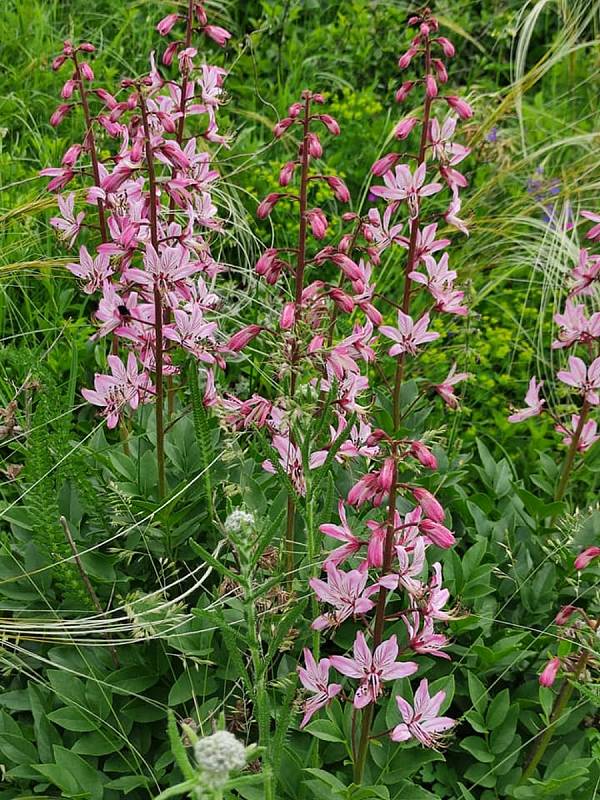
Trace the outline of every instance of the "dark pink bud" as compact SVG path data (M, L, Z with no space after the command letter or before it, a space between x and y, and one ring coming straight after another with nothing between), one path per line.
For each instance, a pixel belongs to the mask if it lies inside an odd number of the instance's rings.
M326 177L327 182L333 191L337 200L346 203L351 200L350 193L344 181L339 178L334 176Z
M456 111L461 119L470 119L473 115L473 110L469 104L465 101L456 96L446 96L446 101L451 108Z
M262 219L268 217L275 206L282 198L288 196L280 193L270 193L259 205L257 209L257 218Z
M425 78L426 95L431 98L436 97L438 93L437 82L436 84L435 78L431 75L427 75Z
M264 275L271 267L273 263L277 258L278 254L278 250L275 248L269 248L262 253L255 266L256 272L261 275Z
M71 168L75 165L82 151L82 146L79 144L72 144L67 150L63 156L61 163L64 167Z
M322 114L317 117L326 127L331 134L336 136L340 134L341 131L338 122L334 118L327 114Z
M404 102L407 98L415 85L415 81L405 81L401 86L396 93L395 98L398 103Z
M381 429L374 429L367 439L366 444L371 447L377 445L382 440L388 438L386 433Z
M334 288L329 291L330 296L337 307L341 309L345 313L351 313L354 309L354 299L338 288Z
M110 111L115 108L117 104L117 102L113 95L111 95L106 89L100 88L95 90L95 92L98 97Z
M455 48L453 44L445 37L439 37L435 40L442 48L443 52L446 57L453 57L455 54Z
M418 119L414 117L407 117L399 123L394 130L394 137L399 140L403 140L407 138L418 123Z
M166 66L170 66L177 51L181 43L177 41L174 41L169 44L163 54L162 59L162 63Z
M304 107L303 103L298 102L291 105L288 110L288 113L291 118L295 118L299 116Z
M363 277L361 270L353 260L343 253L335 253L329 256L330 260L342 269L347 278L352 281L361 281Z
M323 95L319 93L316 93L312 95L312 101L318 104L323 104L325 103L325 99Z
M567 605L562 607L558 613L555 618L555 623L558 625L565 625L573 614L578 611L578 608L572 605Z
M88 42L84 42L79 45L78 49L84 52L86 52L90 53L95 52L96 49L94 45Z
M434 68L436 72L437 77L440 83L445 84L448 80L448 74L444 64L441 60L437 59L433 59L432 62Z
M289 302L284 305L280 318L280 328L283 330L290 330L294 326L295 320L295 311L296 307L294 302Z
M60 104L51 116L50 119L50 123L53 127L57 127L63 120L71 110L72 106L68 104Z
M61 54L54 58L52 62L52 70L56 71L60 69L60 68L64 63L67 57L63 54Z
M406 69L410 64L417 51L415 47L411 47L398 59L398 67L401 69Z
M437 460L431 450L420 442L418 441L412 441L410 447L410 453L425 467L429 469L437 469Z
M340 240L338 247L339 251L343 253L348 253L352 242L354 237L353 234L348 233L343 236Z
M208 18L205 10L203 5L198 2L195 6L195 10L196 16L198 21L201 26L205 26L207 24Z
M103 126L110 136L114 137L120 134L120 126L116 122L112 122L106 115L99 115L98 118L98 122Z
M306 137L306 142L308 150L309 155L314 158L319 158L322 156L323 152L322 146L319 138L317 134L313 133L308 133Z
M317 239L323 239L327 231L328 223L327 218L321 209L315 208L317 209L308 210L305 215L310 225L312 233Z
M427 37L429 35L430 31L430 27L427 23L423 22L420 26L420 32L423 37Z
M574 565L575 569L579 571L585 569L590 564L592 560L600 556L600 547L593 546L586 549L579 554L575 560Z
M554 683L559 669L561 665L561 661L557 656L548 662L539 677L539 682L541 686L550 687Z
M445 518L445 511L435 496L425 489L420 487L416 487L411 489L412 494L421 507L425 515L432 520L439 523L443 523Z
M400 158L400 154L390 153L376 161L371 168L371 172L378 177L382 176L391 169Z
M61 90L61 98L66 100L71 98L74 90L77 84L76 80L70 79L66 81Z
M283 134L293 123L293 119L290 117L281 120L274 126L273 133L276 138L280 138Z
M231 37L231 33L219 26L207 25L203 29L205 34L220 46L224 48Z
M94 74L92 69L90 65L84 62L80 66L80 70L83 78L89 81L94 81Z
M324 343L324 337L319 334L312 338L308 346L307 351L308 354L313 354L322 348Z
M175 25L180 15L176 13L172 13L162 18L156 26L156 29L161 36L165 36L168 35Z
M380 486L383 491L388 492L393 484L395 473L395 462L393 458L390 457L385 459L380 474Z
M296 162L290 161L285 164L282 168L280 172L279 179L279 184L282 186L287 186L290 182L297 164Z
M424 519L419 525L421 532L435 545L443 549L448 549L455 544L455 537L453 533L443 525L431 519Z
M233 352L239 352L244 348L262 331L262 327L260 325L252 324L234 334L227 343L226 349Z

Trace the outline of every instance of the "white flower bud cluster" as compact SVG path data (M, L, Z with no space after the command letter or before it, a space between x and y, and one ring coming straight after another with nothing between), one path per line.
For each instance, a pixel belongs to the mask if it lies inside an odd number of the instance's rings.
M228 533L239 534L245 529L254 525L255 521L253 515L241 509L236 509L228 515L225 521L225 528Z
M210 736L199 739L194 746L194 755L201 771L211 787L220 787L228 780L230 772L241 770L246 765L245 747L234 735L226 731L218 731Z

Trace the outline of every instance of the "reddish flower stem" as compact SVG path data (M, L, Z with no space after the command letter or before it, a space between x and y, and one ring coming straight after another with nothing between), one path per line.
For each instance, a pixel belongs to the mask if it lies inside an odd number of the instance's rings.
M295 295L294 300L295 308L294 329L297 331L301 316L301 305L306 263L306 251L307 221L306 217L307 205L309 157L308 148L308 136L310 124L310 94L306 91L303 124L302 157L301 163L299 205L299 227L297 257L297 264L295 272ZM285 570L290 582L294 566L295 521L296 517L294 499L292 495L288 493L287 506L287 516L285 542ZM298 341L296 332L291 343L290 366L290 398L294 397L296 389L298 356ZM290 443L294 442L290 432Z
M387 525L382 570L382 576L390 571L392 561L395 530L394 523L398 485L397 480L397 446L395 442L392 446L392 455L394 459L394 468L388 503ZM362 783L367 756L375 705L371 704L364 710L359 746L354 765L354 781L358 784ZM403 313L408 313L410 308L412 282L409 276L414 269L417 237L420 225L420 217L418 213L411 221L409 248L404 273L404 286L402 306ZM401 418L400 395L404 373L405 353L398 355L396 369L393 396L393 435L396 437ZM378 594L373 635L373 650L382 642L385 620L385 610L388 591L382 586ZM418 161L419 165L426 160L427 139L432 98L425 96ZM425 43L425 75L429 74L431 70L430 44L428 39Z
M585 398L581 410L578 424L574 433L565 460L562 471L560 480L555 493L555 501L560 501L564 496L572 470L573 465L585 423L589 414L590 404Z
M181 92L180 105L180 117L178 121L176 133L176 141L181 146L183 142L186 118L187 104L186 94L189 80L187 70L183 75L180 87ZM185 48L189 48L191 45L194 25L193 12L193 0L188 0L186 23ZM176 390L172 376L170 374L167 378L167 413L169 420L174 412ZM173 218L175 211L176 204L172 196L169 202L169 216ZM170 321L171 315L170 311L167 311L166 318L167 323ZM169 349L170 343L167 339L166 349ZM173 177L177 170L173 168Z
M163 498L165 494L164 428L163 411L164 396L163 377L163 309L161 295L158 287L155 283L153 292L155 315L155 368L156 390L155 413L156 425L158 488L159 499ZM159 250L157 208L157 199L156 178L154 168L154 160L145 99L141 88L140 93L140 105L145 141L145 149L149 183L150 203L150 230L152 244L158 254Z

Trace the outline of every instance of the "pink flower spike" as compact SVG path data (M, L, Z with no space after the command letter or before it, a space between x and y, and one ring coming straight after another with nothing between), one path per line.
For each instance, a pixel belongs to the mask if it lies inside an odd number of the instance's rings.
M539 677L539 683L541 686L548 687L552 686L556 679L558 671L561 666L561 658L555 657L548 662Z
M331 656L330 661L332 666L344 675L361 680L360 685L355 694L354 703L355 708L362 708L376 701L383 691L382 682L406 677L415 673L419 666L414 662L397 662L398 647L395 635L380 644L372 654L367 644L363 633L359 631L356 636L353 648L353 658L338 656Z
M318 710L326 706L342 689L341 684L329 684L330 659L326 658L322 659L317 663L309 649L303 648L305 667L298 667L298 674L303 687L314 694L305 701L303 718L300 724L300 728L304 727Z
M530 381L528 390L525 396L525 402L527 407L512 414L508 417L508 421L512 423L520 422L530 417L537 416L542 413L545 400L538 397L543 384L542 380L538 385L536 377L532 377Z
M395 727L391 734L392 741L401 742L414 738L426 747L435 748L440 740L440 734L455 726L456 721L448 717L438 716L440 708L445 698L445 692L441 691L430 697L427 679L423 679L420 684L414 696L414 707L400 696L395 697L404 722Z
M600 556L600 547L596 546L592 546L582 551L575 559L574 566L576 570L580 571L586 568L591 562L591 561Z

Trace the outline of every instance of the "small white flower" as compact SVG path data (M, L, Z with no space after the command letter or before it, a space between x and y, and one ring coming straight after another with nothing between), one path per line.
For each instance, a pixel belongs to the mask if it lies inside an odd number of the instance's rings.
M232 734L226 731L218 731L210 736L199 739L194 747L195 758L202 773L212 787L218 787L223 785L229 777L230 772L243 769L246 763L245 746Z

